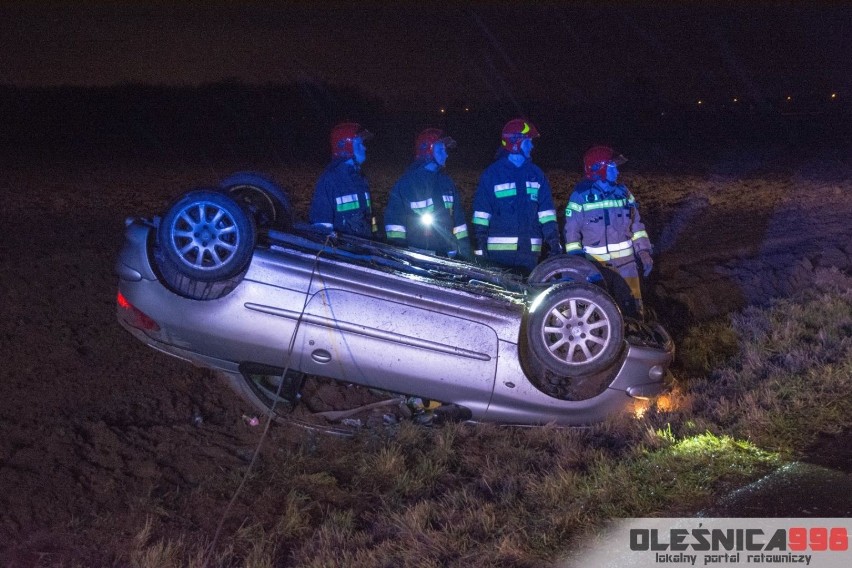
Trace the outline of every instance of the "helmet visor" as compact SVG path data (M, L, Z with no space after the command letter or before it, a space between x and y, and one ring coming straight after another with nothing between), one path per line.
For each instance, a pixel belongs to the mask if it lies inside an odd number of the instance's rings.
M627 158L620 154L618 154L607 160L603 160L595 163L591 165L590 169L593 171L597 171L605 169L608 167L613 166L617 167L623 164L628 161Z
M449 149L457 147L457 143L453 138L449 137L444 137L439 139L435 142L440 142L444 144L445 148Z

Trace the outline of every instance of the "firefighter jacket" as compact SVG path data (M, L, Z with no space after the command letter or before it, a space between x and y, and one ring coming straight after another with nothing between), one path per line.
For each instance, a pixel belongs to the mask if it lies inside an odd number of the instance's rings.
M550 185L542 170L527 159L519 167L509 160L508 155L503 155L488 167L481 176L474 198L473 226L475 238L475 254L483 256L489 261L510 268L521 269L528 272L537 265L543 242L548 245L550 254L556 254L561 252L555 209Z
M618 258L633 261L634 253L643 250L651 250L651 244L644 226L641 221L636 201L634 197L625 186L604 181L583 180L576 185L570 197L565 210L565 223L564 232L566 253L576 253L581 250L598 261L620 264Z
M468 259L471 255L465 211L458 191L452 180L440 169L432 171L424 167L430 162L419 159L408 169L392 188L384 215L386 238L391 243L425 249L441 256L460 256Z
M332 161L320 177L316 185L309 213L310 222L326 229L366 238L373 238L378 229L372 211L368 184L359 167L344 158L340 158Z

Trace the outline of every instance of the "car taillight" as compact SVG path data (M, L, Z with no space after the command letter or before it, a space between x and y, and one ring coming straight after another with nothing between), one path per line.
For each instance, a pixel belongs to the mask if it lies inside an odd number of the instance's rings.
M140 310L131 304L123 295L120 291L117 294L117 304L120 309L124 310L126 317L124 318L127 323L132 326L147 331L159 331L160 327L156 322Z

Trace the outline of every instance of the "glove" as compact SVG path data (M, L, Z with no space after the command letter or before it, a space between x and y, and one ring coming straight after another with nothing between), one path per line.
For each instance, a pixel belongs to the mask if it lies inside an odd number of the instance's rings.
M549 244L548 249L548 259L555 256L559 256L563 254L563 250L561 244L558 240L557 241L548 243Z
M649 251L647 250L640 250L637 254L644 268L643 273L645 277L649 276L652 270L653 266L653 260Z
M471 244L468 238L464 238L457 241L457 250L456 254L457 258L460 258L466 260L473 260L473 253L471 249Z
M478 254L472 253L471 258L472 261L479 266L487 266L488 264L487 255L487 251L483 249L482 254Z

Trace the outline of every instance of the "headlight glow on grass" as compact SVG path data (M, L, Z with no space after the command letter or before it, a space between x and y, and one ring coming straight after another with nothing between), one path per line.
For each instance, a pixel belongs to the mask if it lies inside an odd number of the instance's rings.
M671 393L666 393L661 395L657 396L652 399L644 398L635 398L632 411L634 417L637 419L642 419L653 403L658 412L671 412L677 410L678 405Z

